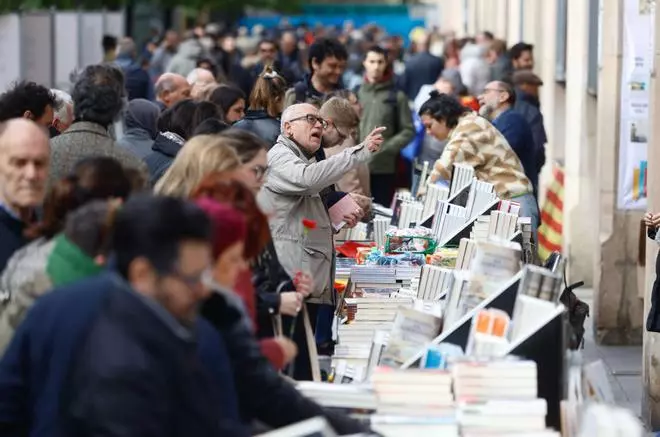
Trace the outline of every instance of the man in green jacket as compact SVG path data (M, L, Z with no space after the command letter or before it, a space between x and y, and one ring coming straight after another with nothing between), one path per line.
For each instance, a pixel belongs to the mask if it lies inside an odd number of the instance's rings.
M379 152L374 154L369 163L372 195L377 203L389 207L394 194L397 160L400 150L408 144L414 138L414 128L408 98L403 92L396 89L393 72L388 62L387 53L382 47L374 46L367 51L363 64L365 69L364 82L357 91L358 100L363 107L360 125L361 136L366 137L376 126L383 126L387 128L382 134L385 140Z

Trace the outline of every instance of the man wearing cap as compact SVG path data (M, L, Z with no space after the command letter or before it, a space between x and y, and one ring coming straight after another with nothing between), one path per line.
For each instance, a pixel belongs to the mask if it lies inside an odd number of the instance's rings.
M514 106L514 110L522 115L528 123L531 129L536 149L536 169L539 174L545 162L545 145L547 142L547 135L544 127L543 116L540 110L539 89L543 84L542 80L530 70L519 70L514 72L512 80L516 90L516 101Z

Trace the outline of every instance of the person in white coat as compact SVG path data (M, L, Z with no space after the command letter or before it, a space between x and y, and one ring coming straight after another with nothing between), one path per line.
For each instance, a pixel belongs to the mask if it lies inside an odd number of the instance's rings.
M258 197L262 210L270 215L269 223L276 252L284 269L292 278L300 271L309 273L314 279L313 291L307 301L313 326L317 308L313 305L332 305L334 301L333 288L333 263L334 256L333 231L328 212L320 194L323 189L338 182L348 171L368 161L373 153L378 151L383 140L381 127L374 129L361 144L349 148L320 162L315 160L315 152L320 148L324 130L328 127L327 121L320 117L318 108L309 104L294 104L285 110L281 118L281 133L276 143L268 152L268 177ZM308 219L316 222L316 227L305 234L302 219Z

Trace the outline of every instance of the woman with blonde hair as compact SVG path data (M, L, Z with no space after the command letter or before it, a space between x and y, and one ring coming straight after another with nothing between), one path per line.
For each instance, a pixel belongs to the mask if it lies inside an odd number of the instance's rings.
M225 144L227 140L219 136L201 135L194 137L186 143L162 178L156 184L154 190L156 194L178 197L188 197L191 193L207 175L216 172L231 171L237 169L241 163L235 151Z
M337 154L357 144L360 119L351 101L341 97L331 97L320 107L319 115L329 123L323 134L323 143L325 155L329 157ZM363 210L370 210L371 200L369 169L367 164L361 164L346 173L336 185L337 190L350 194Z

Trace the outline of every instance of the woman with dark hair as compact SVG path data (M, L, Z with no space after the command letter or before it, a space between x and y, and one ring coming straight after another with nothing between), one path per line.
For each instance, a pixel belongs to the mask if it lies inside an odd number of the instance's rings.
M257 79L250 96L249 107L243 119L235 123L234 127L252 132L260 137L267 142L269 148L274 145L280 133L280 123L279 118L283 109L284 97L288 86L286 80L275 71L271 67L267 66Z
M210 102L196 102L190 99L186 99L165 110L159 118L158 123L159 134L156 138L151 153L144 158L149 170L151 185L154 185L167 170L187 140L192 137L197 126L206 120L221 117L218 107Z
M430 99L422 105L419 114L428 134L432 135L439 140L448 140L440 157L435 163L427 183L433 184L440 180L451 181L453 164L465 164L473 166L477 179L493 184L495 191L500 199L520 202L520 217L531 217L534 234L538 225L539 213L531 182L525 174L520 160L506 140L490 122L464 106L455 98L445 94L440 94L434 91L430 94ZM425 187L420 187L421 194L425 192Z
M36 299L54 286L62 284L58 274L67 270L77 270L80 274L92 270L97 271L93 264L85 262L60 234L64 229L69 214L84 205L94 200L116 199L121 200L127 198L132 190L132 182L121 164L112 158L100 157L87 159L77 164L72 174L57 182L51 189L45 200L42 220L26 230L26 234L33 241L12 256L0 278L0 292L5 302L0 311L0 349L4 348L10 339L14 331ZM48 264L54 256L70 260L72 264L61 262L56 270L48 269Z
M199 135L216 135L221 133L225 131L231 127L228 124L218 119L212 118L206 120L199 124L193 133L192 137Z
M239 88L229 85L221 85L212 92L210 96L209 101L214 103L220 107L224 115L224 119L227 123L232 124L242 119L245 115L246 98L244 93Z

